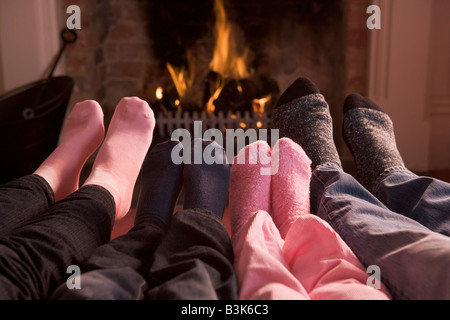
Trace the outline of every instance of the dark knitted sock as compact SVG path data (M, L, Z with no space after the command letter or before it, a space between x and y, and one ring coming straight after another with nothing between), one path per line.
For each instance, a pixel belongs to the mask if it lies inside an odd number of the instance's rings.
M172 149L175 147L182 152L182 145L180 141L176 140L170 140L159 144L152 148L145 158L142 168L141 185L135 220L135 225L144 222L154 223L164 229L168 223L172 215L183 184L183 165L178 165L174 164L171 158Z
M230 166L227 162L225 150L213 141L199 139L195 139L191 148L191 164L184 164L184 209L201 209L214 213L217 217L222 218L225 207L228 197L228 192L230 180ZM201 164L194 163L194 152L202 152L203 155ZM204 159L205 155L212 158L205 162Z
M377 178L387 169L398 166L404 166L404 163L396 145L393 124L388 115L377 105L373 101L358 94L352 94L347 97L344 104L344 114L343 135L344 139L354 156L357 168L358 179L363 186L370 191L373 191L374 184Z
M333 130L332 119L329 111L329 107L323 96L319 93L319 89L309 80L305 78L299 78L284 92L278 101L272 116L274 128L280 130L279 134L280 138L285 137L289 138L301 146L312 162L310 167L314 170L318 165L329 164L342 169L341 162L333 138Z

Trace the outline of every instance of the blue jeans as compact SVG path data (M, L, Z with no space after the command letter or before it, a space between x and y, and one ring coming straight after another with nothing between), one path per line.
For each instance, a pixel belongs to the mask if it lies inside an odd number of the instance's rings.
M379 177L373 192L376 197L392 211L399 213L416 221L434 231L450 237L450 184L439 180L428 177L421 177L402 167L395 167L386 171Z
M311 181L311 211L327 221L340 235L366 267L376 264L380 269L381 281L387 285L396 299L450 299L450 238L444 235L448 230L448 214L450 207L449 185L434 179L418 177L404 169L394 168L381 176L375 189L378 199L363 187L350 175L332 166L324 166L314 169Z

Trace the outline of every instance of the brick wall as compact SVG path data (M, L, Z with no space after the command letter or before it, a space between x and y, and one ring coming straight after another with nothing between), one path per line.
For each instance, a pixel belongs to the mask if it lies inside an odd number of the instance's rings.
M148 80L150 75L158 76L157 62L152 56L152 42L148 34L148 21L149 3L145 1L132 0L124 1L116 0L106 1L84 0L73 1L65 0L66 4L76 4L80 6L82 14L82 29L78 31L79 37L78 42L74 45L69 47L66 53L67 73L75 79L76 87L72 98L73 102L88 99L94 99L100 102L105 112L105 122L108 123L116 105L122 97L135 95L148 100ZM153 87L150 91L154 92Z

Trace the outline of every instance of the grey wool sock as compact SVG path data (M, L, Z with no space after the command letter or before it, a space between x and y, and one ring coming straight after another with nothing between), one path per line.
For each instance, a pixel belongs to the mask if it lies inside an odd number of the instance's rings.
M402 166L404 167L404 163L396 145L393 123L390 118L381 108L368 98L362 96L358 94L351 94L346 99L344 103L344 113L343 136L355 159L358 177L359 182L368 190L372 192L377 179L384 171L393 167Z
M299 78L282 94L272 115L273 124L275 129L279 129L280 138L285 137L289 138L301 146L312 162L311 167L313 171L318 165L329 164L342 169L341 162L333 138L333 127L332 120L328 105L324 97L319 91L317 87L307 78Z

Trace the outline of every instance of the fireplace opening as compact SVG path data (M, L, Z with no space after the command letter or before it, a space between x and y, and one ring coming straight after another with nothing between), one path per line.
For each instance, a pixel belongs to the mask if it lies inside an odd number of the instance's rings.
M329 103L334 122L335 138L338 149L345 159L346 147L340 137L343 101L349 92L366 93L367 57L367 43L366 12L368 1L352 0L257 0L199 0L194 4L180 0L157 0L99 1L80 0L84 24L79 33L79 45L68 50L66 57L67 71L77 82L73 99L95 98L103 105L107 125L119 100L124 96L136 95L148 101L157 115L157 126L154 143L167 139L172 131L180 127L191 128L195 120L203 120L205 131L208 127L225 128L270 128L271 111L281 93L300 76L308 77L317 84Z
M286 87L295 77L315 73L315 77L334 79L338 76L336 70L342 57L340 44L336 39L342 28L342 1L336 1L238 1L228 0L202 1L200 5L191 7L181 1L149 1L153 3L151 14L150 36L154 41L153 49L160 68L167 70L171 80L157 84L152 105L156 111L159 136L166 136L177 127L189 127L196 120L206 120L206 127L233 128L270 128L271 111L280 94L280 88Z

